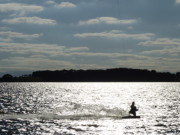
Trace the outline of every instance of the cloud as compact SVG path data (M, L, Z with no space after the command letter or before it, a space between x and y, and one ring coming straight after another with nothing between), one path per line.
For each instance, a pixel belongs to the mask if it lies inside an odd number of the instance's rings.
M40 57L33 56L31 57L11 57L4 59L1 60L2 62L7 63L11 63L11 67L12 66L14 67L13 70L26 70L24 71L32 70L30 71L35 70L53 70L61 68L63 69L64 68L69 67L69 68L74 66L71 62L60 60L55 60L45 57Z
M79 53L89 51L89 48L87 47L72 47L68 48L64 46L62 46L55 44L39 44L21 43L12 43L0 42L0 52L4 52L13 54L17 54L24 55L24 54L29 55L46 55L51 57L64 56L69 56L76 55L76 53Z
M39 55L33 55L30 57L11 57L0 60L0 62L7 63L12 63L8 66L2 65L1 64L0 69L6 71L14 71L12 70L21 71L26 71L45 70L51 70L70 69L98 69L113 68L114 66L119 67L133 68L144 69L153 69L161 71L167 71L171 68L171 71L177 72L177 67L179 67L180 60L178 59L173 59L158 57L157 58L153 57L148 57L135 55L131 55L127 56L128 57L122 56L122 58L108 60L106 57L106 61L111 61L111 62L116 65L109 65L105 64L105 65L100 62L97 64L85 64L79 63L81 64L73 63L68 61L60 60L55 60ZM176 65L178 66L173 66Z
M89 48L87 47L74 47L66 49L65 48L65 52L78 52L85 51L89 51Z
M92 57L117 58L125 58L123 57L130 58L138 58L138 56L137 55L120 53L112 53L90 52L88 47L72 47L68 48L64 46L62 46L55 44L39 44L21 43L6 43L0 42L0 52L4 52L13 54L26 55L45 55L48 57L60 57L58 56L71 57Z
M168 56L175 57L180 56L180 39L174 38L173 39L167 38L157 38L156 40L141 42L137 45L147 46L151 46L158 47L153 49L154 50L142 51L142 54L149 55L154 55L159 56L170 57Z
M175 0L176 5L177 4L180 4L180 0Z
M130 34L122 33L122 31L119 31L119 34L118 31L114 31L114 30L109 32L105 31L107 32L95 33L83 33L79 34L78 32L78 34L74 34L75 37L85 38L90 37L95 37L110 38L125 39L131 38L132 39L143 40L147 40L151 39L152 35L153 36L155 35L152 33L134 34Z
M33 16L35 17L19 17L11 19L3 19L2 21L3 23L16 24L22 24L23 23L32 24L47 25L56 25L56 21L51 19L44 19L39 17Z
M0 42L11 42L13 40L10 38L0 38Z
M74 56L75 58L75 56L90 57L94 57L98 58L96 57L111 58L131 58L129 57L134 58L136 57L137 58L139 57L136 55L131 54L117 53L103 53L97 52L99 53L91 52L72 52L66 55L69 56Z
M129 54L113 53L99 53L89 52L89 48L87 47L72 47L68 48L64 46L62 46L55 44L39 44L21 43L10 43L0 42L0 52L4 52L13 54L26 55L44 55L52 57L57 57L61 56L68 57L103 57L116 58L126 56L126 57L130 55Z
M153 55L167 55L176 56L180 56L180 46L179 48L165 49L160 49L147 51L143 51L142 54L147 54L150 55L148 54Z
M142 59L141 56L137 56L138 57L140 58L136 58L136 56L135 54L134 58L130 57L129 59L114 59L112 60L116 66L117 67L135 68L140 69L146 69L159 71L163 72L161 71L166 71L175 72L179 71L178 67L180 66L180 59L174 58L155 57L152 57L142 56ZM174 66L175 65L177 66Z
M139 61L135 60L137 61L132 60L130 61L115 61L120 64L119 65L120 67L124 67L122 66L126 65L126 67L130 68L134 67L132 68L141 69L146 69L160 71L168 71L170 67L168 67L170 66L166 64L166 67L164 62L158 62L157 60L147 61L141 61L141 60ZM174 69L171 71L175 71L178 69Z
M0 42L0 51L2 52L6 52L14 54L28 54L26 55L35 54L44 54L52 56L57 55L60 53L62 53L64 48L65 48L64 46L60 46L56 44L38 44L22 43L10 43Z
M62 2L59 4L55 4L55 7L58 8L72 8L76 7L76 5L72 3L68 2Z
M14 38L23 38L28 39L37 38L43 35L41 34L30 34L32 35L28 34L21 33L9 31L2 31L4 32L0 32L0 36L8 37L9 39Z
M173 67L174 66L167 64L169 63L174 64L178 62L180 62L180 60L172 59L168 58L154 57L139 55L123 53L112 53L94 52L90 52L88 47L72 47L68 48L64 46L60 46L56 44L39 44L17 43L2 43L1 41L0 46L0 52L12 53L8 56L10 57L2 58L0 61L1 63L5 63L0 67L2 69L5 65L10 72L10 67L13 67L12 71L13 70L27 70L25 71L34 70L49 70L64 69L62 68L69 69L80 69L85 68L83 69L94 68L107 68L116 66L116 67L143 68L154 69L164 71L170 69L172 69L172 71L177 71L177 68ZM73 58L73 60L63 60L66 56L66 59ZM12 56L11 54L17 55L13 57ZM62 61L57 59L62 58ZM74 59L78 59L78 63L76 60ZM92 61L93 64L91 64Z
M180 39L172 38L174 39L166 38L159 38L153 41L150 40L150 41L141 42L137 45L150 46L158 46L156 45L165 46L180 46Z
M55 60L48 58L34 55L31 57L11 57L7 59L4 59L0 60L0 62L8 63L12 63L11 64L10 66L0 65L0 70L4 72L15 71L29 71L44 70L54 70L71 69L97 69L108 68L108 66L102 66L95 64L81 64L73 63L68 61L60 60Z
M55 2L51 0L49 1L44 2L47 4L55 4Z
M12 11L21 12L19 13L24 14L28 12L38 12L43 11L43 7L35 5L31 5L19 3L6 3L4 4L0 4L0 12L7 12Z
M103 23L108 24L132 24L138 21L134 19L132 19L120 20L116 18L112 17L97 17L99 18L92 19L85 21L79 21L78 25L86 25L99 24Z

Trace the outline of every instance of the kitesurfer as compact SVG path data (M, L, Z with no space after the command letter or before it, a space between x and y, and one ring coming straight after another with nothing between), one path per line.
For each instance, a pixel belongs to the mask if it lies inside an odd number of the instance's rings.
M136 111L138 111L138 110L135 105L135 102L132 102L132 105L130 106L131 108L129 112L129 114L133 114L133 116L136 116Z

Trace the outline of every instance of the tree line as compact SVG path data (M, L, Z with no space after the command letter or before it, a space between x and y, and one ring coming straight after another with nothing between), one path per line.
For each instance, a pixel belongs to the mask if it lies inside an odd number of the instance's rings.
M140 69L119 68L112 68L114 69L97 70L72 70L74 69L68 70L60 70L52 71L48 70L42 71L36 71L29 75L25 75L17 77L11 76L13 75L7 74L3 75L0 79L0 82L180 82L180 72L175 73L165 72L158 72L154 70Z

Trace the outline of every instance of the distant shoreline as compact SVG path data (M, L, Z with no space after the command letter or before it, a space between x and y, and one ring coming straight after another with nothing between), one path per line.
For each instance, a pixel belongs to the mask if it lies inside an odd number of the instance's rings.
M49 71L51 70L37 71L33 72L32 74L19 76L20 77L15 77L9 74L4 75L0 78L0 82L180 82L180 72L175 73L163 72L158 72L154 70L140 69L119 68L118 68L111 68L113 69L108 69L102 70L104 69L100 69L94 70L96 69L90 70L92 69L86 70L72 70L74 69L68 70L63 70Z

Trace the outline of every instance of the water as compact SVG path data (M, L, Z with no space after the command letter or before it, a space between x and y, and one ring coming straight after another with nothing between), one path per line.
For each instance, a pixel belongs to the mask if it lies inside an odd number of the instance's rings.
M180 134L180 83L0 83L0 109L2 114L0 114L0 134L3 135L9 134L56 135L123 135L142 134L173 135ZM138 109L137 115L141 115L141 119L122 119L122 117L127 115L132 101L135 101Z

